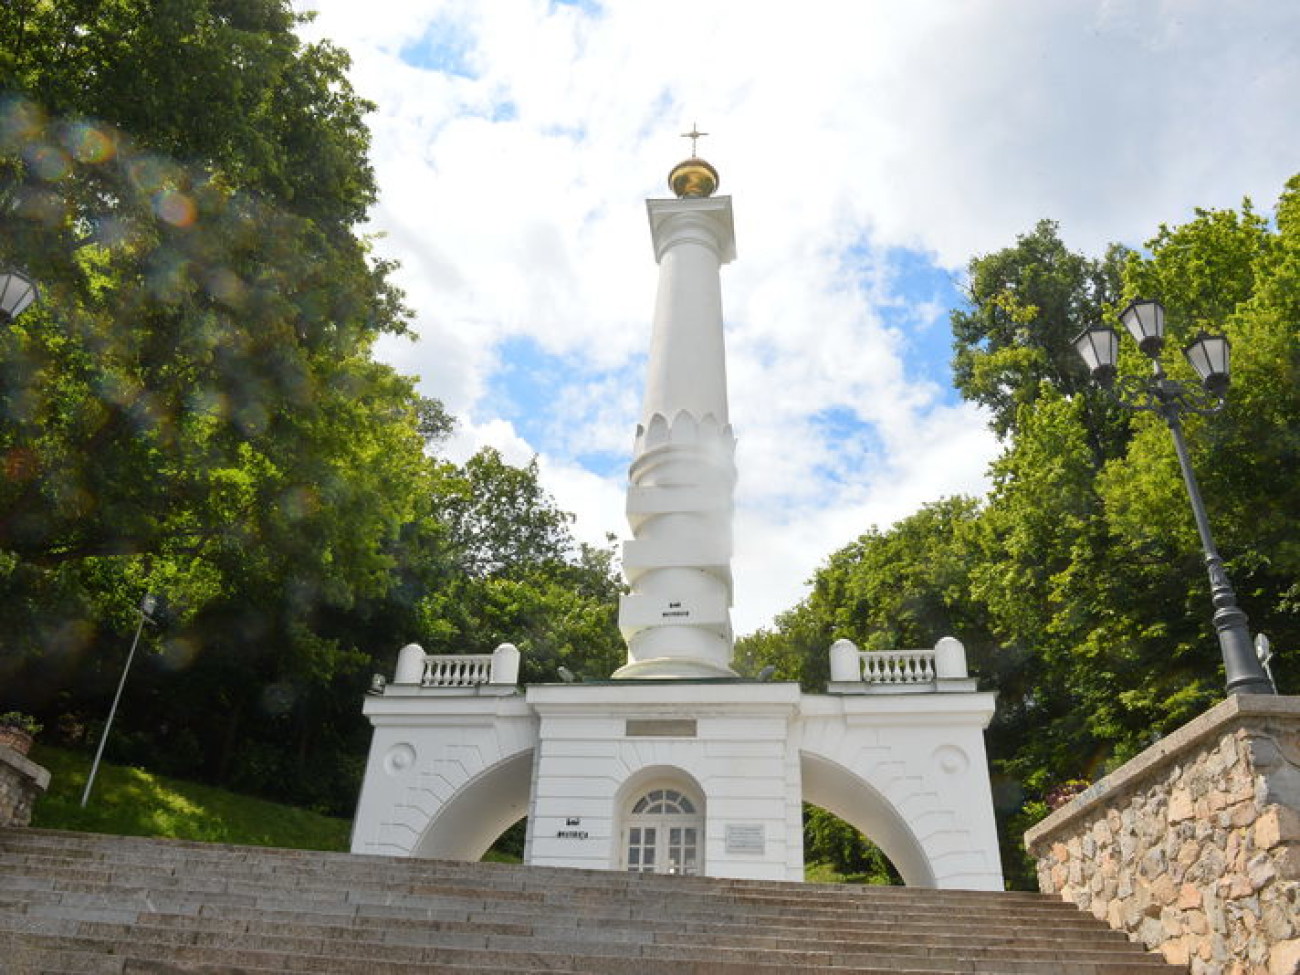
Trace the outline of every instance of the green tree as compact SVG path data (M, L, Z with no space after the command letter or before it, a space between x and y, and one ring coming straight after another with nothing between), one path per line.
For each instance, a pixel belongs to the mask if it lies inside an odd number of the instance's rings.
M763 631L738 641L737 657L749 671L774 664L777 678L800 679L808 690L821 690L829 676L829 647L836 639L851 639L863 649L895 649L932 646L945 635L959 636L966 645L972 665L992 662L987 623L980 608L968 598L969 576L976 551L971 530L978 520L980 505L971 498L952 498L929 504L887 530L874 528L832 555L813 577L811 592L798 606L777 618L775 631Z
M896 869L880 849L859 831L824 809L805 803L803 807L804 855L807 864L828 864L848 882L886 885L902 885L902 879Z
M1085 392L1089 379L1072 346L1072 339L1101 316L1104 309L1115 301L1120 289L1120 271L1126 251L1113 246L1100 261L1069 251L1059 238L1057 223L1043 219L1031 233L1020 236L1013 247L972 259L968 268L967 307L950 313L954 339L953 382L966 398L990 409L993 429L1001 437L1015 431L1019 407L1034 404L1044 384L1068 395Z
M776 630L741 644L756 662L801 659L814 687L823 679L825 646L842 635L869 649L932 642L939 627L966 641L983 685L998 691L998 711L987 735L1008 879L1032 887L1032 871L1018 852L1020 831L1045 809L1041 798L1063 782L1097 777L1223 697L1223 678L1202 554L1168 430L1153 414L1132 415L1086 383L1067 340L1084 327L1111 318L1124 300L1138 296L1162 300L1169 312L1167 368L1180 380L1194 378L1176 353L1201 328L1225 332L1233 342L1233 384L1222 414L1186 420L1189 444L1220 548L1254 628L1273 637L1279 688L1293 689L1300 569L1293 527L1300 519L1300 489L1288 475L1300 456L1300 182L1291 180L1278 205L1275 229L1245 204L1240 211L1200 211L1182 227L1162 227L1141 254L1111 248L1103 262L1066 253L1049 221L1008 249L972 261L971 307L953 313L958 384L966 396L992 409L994 428L1005 437L988 498L931 505L884 531L874 530L838 552L817 572L809 598L777 620ZM1120 372L1150 371L1150 363L1126 341Z
M575 544L569 528L574 516L561 510L540 485L536 459L520 469L507 464L496 450L486 447L458 468L446 464L441 469L434 503L439 521L445 525L459 574L423 599L423 644L429 652L488 652L501 641L515 643L521 650L521 681L554 681L560 665L588 678L605 678L623 662L626 650L617 628L618 598L623 589L611 551Z
M564 562L574 545L568 529L574 517L558 508L540 485L536 457L526 467L516 468L506 463L498 451L490 447L480 450L459 469L447 468L447 476L438 494L440 519L447 525L462 556L465 572L477 577L510 572L510 568L537 563Z
M406 328L401 298L354 228L375 195L362 117L367 108L346 83L346 57L328 45L301 45L292 31L298 20L280 0L146 0L93 4L20 1L0 9L0 262L22 265L40 282L43 298L0 336L0 625L0 683L87 717L114 681L139 597L148 588L165 596L153 656L140 666L122 731L175 761L269 783L277 770L234 769L233 756L265 750L304 781L324 732L314 717L332 710L345 682L352 710L363 679L365 620L410 578L429 579L448 547L439 531L418 528L432 476L424 448L448 430L446 414L370 355L374 338Z
M303 44L293 30L310 15L296 15L287 0L111 0L107 2L14 0L0 7L0 91L21 93L49 116L68 119L73 153L96 155L112 151L113 131L129 133L134 141L165 160L196 165L227 183L272 199L325 229L350 227L362 221L375 195L364 116L373 106L355 95L347 78L347 54L329 43ZM57 158L36 156L37 167L58 166ZM159 173L142 172L143 179L153 180Z

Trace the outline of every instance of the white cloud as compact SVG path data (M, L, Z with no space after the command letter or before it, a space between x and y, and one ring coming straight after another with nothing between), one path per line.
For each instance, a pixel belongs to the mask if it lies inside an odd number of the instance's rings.
M608 529L624 535L621 480L582 458L628 451L640 397L639 361L648 343L655 275L642 199L666 194L665 173L688 149L678 135L697 121L709 134L699 148L722 172L722 191L734 197L739 257L723 277L733 421L740 439L736 562L738 631L752 630L792 604L818 562L874 524L884 526L944 494L981 491L995 445L974 409L953 404L941 341L946 313L899 272L898 247L957 273L972 255L1005 247L1042 217L1057 218L1070 247L1098 254L1111 239L1136 244L1200 206L1235 206L1244 194L1270 204L1300 159L1293 93L1300 89L1300 7L1271 0L962 0L807 0L797 8L728 0L618 0L598 7L527 0L404 0L400 3L317 0L312 36L329 36L352 52L356 90L376 103L373 156L382 196L372 218L381 253L398 259L421 342L383 342L380 351L462 419L453 452L493 443L516 463L538 454L548 488L578 516L580 537L597 543ZM538 351L545 402L508 404L512 376L502 355L519 341Z

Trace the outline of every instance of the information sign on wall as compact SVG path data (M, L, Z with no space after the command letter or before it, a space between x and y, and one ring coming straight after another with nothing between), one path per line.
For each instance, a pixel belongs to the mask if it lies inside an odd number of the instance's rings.
M764 855L765 847L764 824L727 824L725 832L725 848L727 854L745 854Z

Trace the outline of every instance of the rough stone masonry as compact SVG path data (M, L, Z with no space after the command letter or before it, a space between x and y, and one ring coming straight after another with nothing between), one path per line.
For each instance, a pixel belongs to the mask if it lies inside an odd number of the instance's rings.
M1040 888L1073 903L1197 975L1300 975L1300 697L1233 696L1161 741L1057 811L1024 835L1027 849L1036 858Z

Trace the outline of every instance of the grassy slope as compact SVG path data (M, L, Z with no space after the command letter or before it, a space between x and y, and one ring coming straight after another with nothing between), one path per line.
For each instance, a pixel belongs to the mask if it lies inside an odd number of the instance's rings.
M116 834L168 837L193 840L320 850L347 850L350 822L197 784L155 775L140 769L102 764L86 809L79 808L91 759L79 753L38 745L32 751L32 759L52 772L50 790L36 805L32 826ZM808 864L806 880L821 883L887 883L884 878L839 875L829 864ZM521 862L518 856L490 850L483 859L504 862Z
M166 837L205 841L322 850L347 850L350 822L189 782L162 777L134 768L101 764L86 809L79 808L91 761L86 755L39 745L32 749L32 759L52 772L49 792L36 803L32 826L117 834Z

